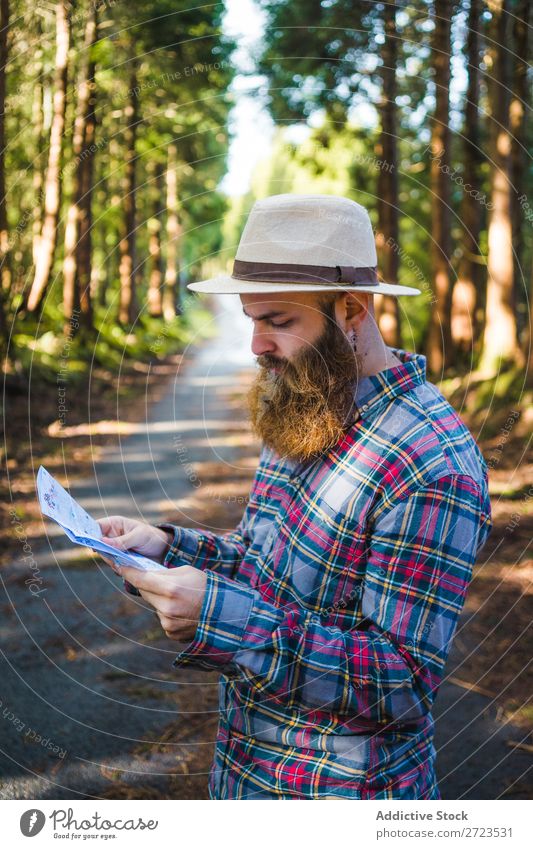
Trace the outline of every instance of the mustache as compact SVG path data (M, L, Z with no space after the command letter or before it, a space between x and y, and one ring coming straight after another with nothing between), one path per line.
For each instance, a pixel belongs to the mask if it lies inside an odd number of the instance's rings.
M284 359L280 359L268 354L260 355L256 358L257 365L263 368L269 369L270 368L285 366L288 362Z

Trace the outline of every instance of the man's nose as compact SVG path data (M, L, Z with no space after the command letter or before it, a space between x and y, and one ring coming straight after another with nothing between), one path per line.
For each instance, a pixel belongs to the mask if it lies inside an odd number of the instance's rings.
M268 353L274 353L276 346L271 336L266 332L261 332L254 329L251 345L252 353L257 356Z

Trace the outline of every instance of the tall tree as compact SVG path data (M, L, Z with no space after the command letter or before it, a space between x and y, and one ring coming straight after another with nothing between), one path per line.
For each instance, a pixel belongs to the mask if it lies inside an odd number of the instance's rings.
M149 222L149 243L150 263L148 297L148 312L153 317L161 317L163 313L163 300L162 295L163 277L161 239L162 221L164 210L164 193L163 178L164 170L162 165L158 162L153 162L151 168L154 187L152 216Z
M124 325L130 325L135 321L137 310L137 303L135 282L136 276L136 142L138 119L138 61L136 56L132 55L130 62L129 89L128 102L125 108L126 125L124 133L124 144L125 166L122 188L123 194L123 231L119 246L120 252L120 264L119 269L120 283L119 322Z
M5 118L6 84L6 70L8 58L8 36L10 11L9 0L0 0L0 334L4 343L6 342L6 323L5 306L6 294L9 290L11 282L9 248L5 169L5 155L6 141Z
M78 218L79 230L76 254L76 266L78 278L78 288L80 295L81 321L84 326L91 327L93 320L93 311L91 289L93 285L92 249L92 238L93 216L92 209L94 186L94 177L96 150L96 128L97 124L96 113L96 84L95 80L96 64L92 48L90 52L87 78L88 90L88 99L85 123L85 146L81 164L80 185L81 190L78 209ZM94 21L93 30L95 41L98 28L98 6L94 4Z
M433 6L434 27L432 41L432 64L435 93L435 108L431 123L431 163L430 168L432 208L432 268L435 303L431 315L427 343L428 368L436 375L449 365L452 359L450 326L451 322L452 285L450 262L451 256L451 201L450 164L451 160L449 119L452 0L435 0Z
M77 104L72 146L74 161L73 190L66 221L63 274L63 293L64 315L67 331L74 310L80 311L82 323L90 327L92 323L92 314L90 292L90 246L82 246L81 255L89 262L89 267L83 269L84 274L83 287L81 283L79 262L80 256L80 239L90 240L90 224L92 181L92 170L90 166L94 155L94 87L95 65L92 52L97 36L97 4L91 4L86 22L83 52L83 58L78 86ZM81 232L82 218L83 222L83 233Z
M509 115L511 83L509 50L510 30L510 20L507 0L487 0L487 6L491 14L488 36L488 89L490 116L489 156L491 168L491 183L488 228L487 294L486 315L480 372L488 376L496 373L503 364L516 361L520 356L517 340L517 328L514 307L514 266L512 237L511 136L509 125Z
M55 4L56 28L56 47L53 110L48 161L45 180L44 217L36 259L35 271L27 305L29 312L35 311L42 303L50 278L56 249L60 204L61 182L61 162L66 109L68 58L70 34L69 12L71 4L66 0L61 0Z
M533 386L533 310L530 305L533 304L533 263L532 263L530 272L531 278L529 282L529 326L526 341L526 345L527 355L526 359L527 369L527 380L528 386Z
M165 320L171 321L175 318L177 309L181 311L181 298L178 290L179 274L179 250L180 228L178 216L177 171L177 146L171 143L168 147L168 156L166 172L166 179L167 193L166 197L167 213L167 234L166 257L165 288L163 306Z
M36 26L36 32L37 42L35 55L36 61L33 94L32 122L35 147L35 155L33 161L33 192L34 196L33 223L32 229L33 235L32 252L34 265L36 265L39 252L39 244L42 230L43 218L43 193L45 168L44 163L44 84L43 77L44 69L42 37L42 27L41 18L37 15Z
M525 266L525 249L524 228L525 220L523 202L523 194L527 195L528 183L529 149L528 122L527 117L531 109L531 86L528 79L531 57L533 4L528 0L518 0L512 21L513 46L512 51L512 90L510 106L509 123L512 136L511 147L512 213L512 239L514 255L514 310L520 327L526 317L520 312L523 308L527 309L528 272Z
M461 206L462 240L457 280L453 289L451 330L454 350L472 353L480 325L478 313L482 297L482 288L485 277L481 260L480 238L483 208L476 194L481 189L483 153L481 146L481 134L479 108L480 70L480 33L482 4L481 0L470 0L465 54L467 66L468 81L465 99L462 135L463 139L464 182L469 189L463 192Z
M382 89L378 107L380 115L381 130L376 151L378 160L381 164L378 170L377 203L378 219L376 239L380 261L381 272L385 281L397 283L399 270L398 175L396 98L397 94L396 70L398 58L398 38L396 26L396 1L384 3L383 20L383 43L381 53L381 66ZM398 347L401 341L400 312L397 298L382 296L381 301L376 309L380 329L387 344Z

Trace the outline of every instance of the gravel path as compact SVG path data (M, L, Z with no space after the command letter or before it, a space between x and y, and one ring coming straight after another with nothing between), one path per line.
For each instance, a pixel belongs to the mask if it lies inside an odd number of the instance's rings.
M171 665L176 650L161 632L155 615L143 601L124 593L119 579L103 564L69 543L57 527L46 524L47 537L29 539L39 572L18 558L4 574L1 629L0 760L0 799L128 798L204 798L217 721L217 676L174 670ZM190 525L213 518L213 527L227 528L242 511L242 493L246 493L257 457L257 447L250 438L238 404L239 391L252 363L248 345L249 329L241 327L240 301L218 303L218 337L188 352L162 400L147 410L145 421L99 452L92 476L79 479L65 440L65 464L74 496L95 516L118 513L158 521L171 515ZM436 703L438 766L443 798L495 798L507 791L506 798L517 798L532 761L529 753L512 750L507 741L521 739L520 731L497 721L497 707L485 696L445 681ZM448 665L448 676L452 676L458 649ZM38 577L32 596L27 580Z

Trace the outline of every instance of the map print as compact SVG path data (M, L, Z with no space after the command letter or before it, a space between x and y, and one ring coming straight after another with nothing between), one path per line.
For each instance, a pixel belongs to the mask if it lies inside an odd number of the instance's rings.
M143 556L130 551L124 552L106 543L102 542L100 526L42 465L37 474L37 488L41 512L59 524L71 541L108 555L116 563L120 565L129 565L142 570L165 569L163 565Z

